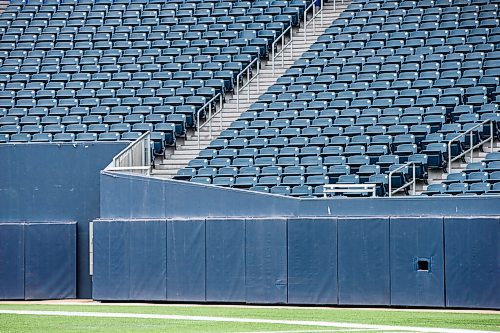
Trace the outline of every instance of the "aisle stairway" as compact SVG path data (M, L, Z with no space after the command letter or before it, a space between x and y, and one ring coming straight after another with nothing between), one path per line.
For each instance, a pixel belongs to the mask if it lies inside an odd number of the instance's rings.
M293 30L293 50L292 57L290 57L290 48L285 49L285 53L284 68L281 67L281 56L277 60L276 67L273 74L272 61L262 63L259 77L260 83L259 90L255 80L250 86L250 99L247 100L247 90L245 89L241 92L239 110L237 112L237 102L236 95L231 95L227 96L223 108L222 130L227 128L243 112L265 92L267 88L275 83L277 78L283 74L303 52L307 51L309 48L331 23L348 5L347 1L343 3L339 1L335 9L333 2L326 2L323 8L323 24L321 24L321 15L318 15L315 20L316 28L314 32L312 22L307 27L307 41L305 40L303 22L301 28ZM173 177L176 173L178 169L185 167L189 161L197 156L200 150L208 146L212 139L215 139L221 131L219 129L220 122L218 116L214 118L212 126L212 136L210 137L209 132L210 128L208 125L201 129L200 134L200 144L198 147L198 134L195 132L190 132L184 142L179 139L176 150L167 155L165 159L157 161L153 174L157 176L169 178Z

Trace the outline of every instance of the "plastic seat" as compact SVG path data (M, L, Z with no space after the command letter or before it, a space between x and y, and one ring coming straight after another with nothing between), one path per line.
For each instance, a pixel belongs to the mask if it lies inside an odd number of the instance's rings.
M456 194L461 194L465 193L468 189L469 188L468 184L462 183L453 183L449 185L448 184L447 188L444 192L444 193L449 194L458 195Z
M446 184L432 184L428 186L427 187L426 191L423 192L424 195L428 195L429 196L437 194L441 194L445 192L447 188Z
M428 164L430 168L440 168L445 169L447 166L447 148L446 144L442 143L432 143L425 147L425 149L421 152L424 153L428 156Z

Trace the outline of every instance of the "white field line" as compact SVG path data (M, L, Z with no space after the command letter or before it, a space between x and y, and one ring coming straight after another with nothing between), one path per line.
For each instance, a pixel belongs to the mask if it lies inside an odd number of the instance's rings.
M123 313L80 312L62 311L43 311L21 310L0 310L0 314L33 315L59 316L76 317L90 317L113 318L159 319L190 321L224 322L241 323L258 323L267 324L290 325L343 328L352 329L371 329L393 331L406 331L430 333L477 333L477 330L454 329L440 328L413 327L401 326L377 325L336 322L314 321L282 320L260 319L250 318L199 316L173 315L151 314ZM496 332L481 331L481 332L494 333Z
M378 331L374 329L335 329L333 330L306 330L280 331L261 331L249 332L245 331L237 332L231 332L234 333L320 333L341 332L355 332L364 331L362 332L369 331ZM409 332L405 332L403 333L407 333Z

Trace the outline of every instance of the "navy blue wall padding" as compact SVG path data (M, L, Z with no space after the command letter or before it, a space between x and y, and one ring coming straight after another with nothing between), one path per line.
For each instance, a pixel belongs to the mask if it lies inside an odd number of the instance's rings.
M389 257L389 218L338 218L338 274L339 304L366 305L390 305L390 280Z
M89 242L88 223L99 216L100 190L100 173L118 152L124 148L128 143L124 142L102 143L85 143L73 143L0 144L0 151L0 214L0 222L59 222L74 221L78 222L77 231L77 297L82 298L90 298L92 294L91 277L89 273ZM36 172L33 172L33 163L36 163Z
M99 300L129 300L130 278L130 251L130 230L131 222L111 221L113 222L94 222L94 235L93 240L94 254L93 289L93 298Z
M288 303L293 304L337 304L337 218L323 219L304 218L306 219L288 219Z
M390 218L390 256L391 278L391 305L406 306L430 306L445 307L444 286L444 266L443 217L429 218L418 217L396 218ZM428 263L428 271L423 270L425 263ZM419 271L418 261L422 262Z
M129 219L144 218L151 219L220 217L218 218L260 217L264 218L276 216L285 217L350 216L420 216L424 215L459 216L486 214L491 215L500 215L500 206L496 197L492 196L460 197L425 197L365 198L353 198L348 200L316 199L300 199L251 191L214 186L203 185L189 182L165 179L150 178L142 176L102 172L101 177L101 219ZM197 202L194 210L193 202Z
M206 219L206 300L212 302L245 302L245 219Z
M0 224L0 299L24 299L24 224L20 223L15 224Z
M444 218L446 269L446 305L450 307L461 307L500 308L500 217L487 217L457 218Z
M129 298L132 300L166 300L166 266L167 262L166 253L166 221L139 221L130 223L130 248L129 252L130 258L130 289Z
M258 193L259 192L237 189L231 189L215 186L205 186L191 182L161 179L142 176L119 174L107 172L103 172L101 176L101 218L105 219L132 218L146 218L150 219L175 218L239 217L253 216L258 217L293 215L298 201L290 197ZM193 202L196 202L196 209L193 209ZM245 201L245 205L240 204Z
M247 303L287 303L287 219L246 219L246 297Z
M51 299L76 298L76 222L71 223L53 223L25 224L25 299Z
M205 220L169 220L167 223L167 300L172 301L205 301Z

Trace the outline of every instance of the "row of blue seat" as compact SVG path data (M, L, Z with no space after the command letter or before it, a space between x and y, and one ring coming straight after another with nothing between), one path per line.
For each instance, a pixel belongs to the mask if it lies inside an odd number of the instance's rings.
M129 132L125 133L113 132L108 132L106 133L58 133L54 134L46 133L39 133L31 135L26 133L16 134L9 136L5 134L0 134L0 143L6 143L49 142L71 142L76 141L80 142L89 141L118 141L122 140L127 141L133 141L140 137L141 132Z
M300 173L302 167L288 166L284 168L277 166L251 167L224 167L217 170L209 167L198 169L186 169L174 178L181 180L186 179L199 183L247 189L276 194L300 196L300 197L323 196L323 185L328 183L339 184L358 184L371 183L376 184L376 191L379 196L384 196L388 194L389 173L403 166L392 161L382 162L378 165L360 165L356 172L352 174L350 165L334 165L330 167L309 166L304 173ZM400 171L394 172L391 177L392 186L402 186L412 179L407 168ZM382 166L386 171L381 172Z

